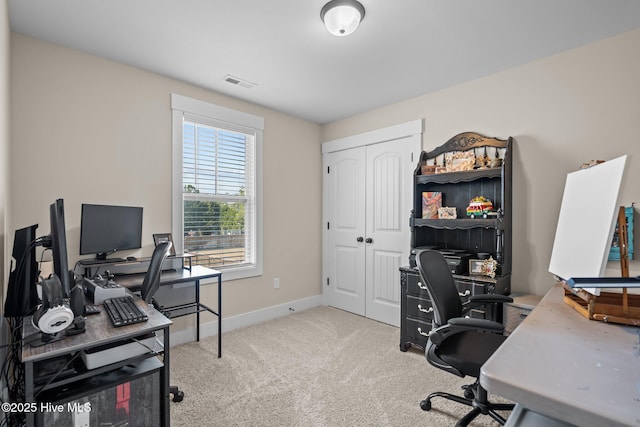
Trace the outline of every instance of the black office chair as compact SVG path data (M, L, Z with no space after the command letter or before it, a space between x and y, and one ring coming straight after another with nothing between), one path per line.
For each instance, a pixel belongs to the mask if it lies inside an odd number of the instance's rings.
M160 311L162 311L160 306L156 302L153 297L159 288L162 269L163 264L170 251L172 244L169 240L158 244L155 248L150 261L149 266L140 289L141 297L146 303L151 304ZM183 400L184 396L184 392L180 391L177 386L169 386L169 393L173 395L172 401L179 402Z
M496 411L513 409L514 404L495 404L488 401L487 391L478 382L481 367L506 338L503 334L504 326L500 323L489 320L463 317L472 308L486 304L499 304L513 301L509 296L491 294L471 296L468 302L462 303L450 267L442 254L437 251L425 250L418 253L416 259L421 277L428 290L434 312L433 326L425 350L425 357L430 364L460 377L470 376L476 379L475 383L463 387L464 397L444 392L434 392L419 404L424 411L431 410L431 398L441 397L470 406L472 410L456 423L456 427L466 426L480 414L489 415L502 426L506 420Z
M150 261L149 266L140 289L142 299L149 304L155 304L153 297L159 288L162 269L162 266L169 252L172 244L169 240L158 244L155 248Z

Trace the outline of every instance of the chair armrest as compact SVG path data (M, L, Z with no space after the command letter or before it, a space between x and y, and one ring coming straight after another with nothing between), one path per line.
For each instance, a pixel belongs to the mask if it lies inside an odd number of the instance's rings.
M469 330L477 330L483 332L504 332L504 325L500 323L491 320L472 318L455 318L449 320L448 324L453 326L466 328L464 329Z
M504 325L494 321L483 319L459 317L459 318L450 319L447 324L434 329L430 332L429 339L434 345L439 345L447 338L455 334L468 331L472 331L503 334L504 330Z
M504 303L513 302L513 298L509 296L505 295L497 294L480 294L478 295L473 295L469 297L469 301L473 303L473 302L492 303Z

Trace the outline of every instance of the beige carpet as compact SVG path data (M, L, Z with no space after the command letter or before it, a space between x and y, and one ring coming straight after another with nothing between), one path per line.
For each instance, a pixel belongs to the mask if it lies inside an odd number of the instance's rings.
M399 350L399 329L330 307L318 307L257 325L235 330L223 335L223 358L217 359L217 339L213 337L175 347L171 352L171 383L178 385L185 393L185 399L179 403L171 403L171 422L173 426L407 426L451 426L470 408L442 399L433 399L433 410L424 413L418 403L431 391L449 391L460 395L460 385L472 382L470 378L461 379L428 365L421 351L413 350L404 353ZM480 416L472 426L493 426L498 425L487 416Z

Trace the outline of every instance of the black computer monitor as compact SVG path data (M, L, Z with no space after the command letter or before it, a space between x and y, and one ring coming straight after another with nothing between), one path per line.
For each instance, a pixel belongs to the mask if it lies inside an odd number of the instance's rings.
M68 257L66 241L66 233L64 207L63 199L58 199L50 205L50 222L51 232L50 230L51 247L53 255L54 272L60 280L65 299L69 297L72 286L72 281L68 266Z
M35 256L37 224L16 230L13 245L12 256L15 261L14 268L10 272L4 308L4 317L9 318L14 317L21 318L31 313L38 305L38 298L36 286L38 278L36 257Z
M142 219L143 207L138 207L86 204L82 204L81 219L80 255L96 254L96 260L104 260L109 253L124 250L141 248L142 238Z

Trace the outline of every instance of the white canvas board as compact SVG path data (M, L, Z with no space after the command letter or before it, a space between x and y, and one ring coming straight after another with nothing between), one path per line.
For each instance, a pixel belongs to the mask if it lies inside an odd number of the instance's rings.
M625 155L586 169L582 169L567 175L549 267L549 272L565 280L577 277L602 277L604 273L613 236L619 207L618 197L627 159ZM598 290L589 290L593 293L598 294Z

